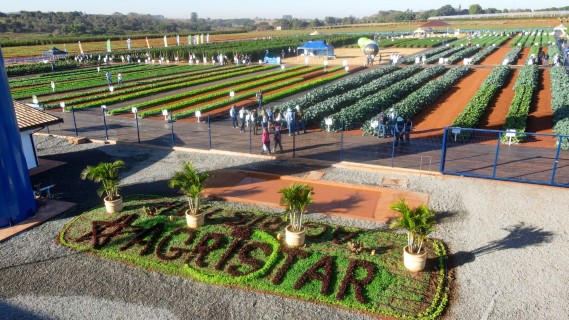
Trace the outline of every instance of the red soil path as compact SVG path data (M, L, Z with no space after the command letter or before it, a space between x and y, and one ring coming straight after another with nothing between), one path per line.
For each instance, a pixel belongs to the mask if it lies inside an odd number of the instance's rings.
M507 84L502 90L498 92L497 98L490 104L480 122L478 127L482 129L503 130L503 128L508 111L515 94L515 92L513 88L521 70L519 69L514 69Z
M520 58L516 61L516 65L525 65L527 59L529 55L531 48L527 47L529 48L523 48L521 52L520 53Z
M490 66L501 65L506 55L511 49L510 47L500 47L500 48L489 55L479 64L485 66Z
M472 73L464 78L452 87L444 94L431 106L423 110L412 119L414 125L413 130L413 136L418 138L442 134L443 128L450 125L457 117L477 91L482 83L493 69L474 69Z

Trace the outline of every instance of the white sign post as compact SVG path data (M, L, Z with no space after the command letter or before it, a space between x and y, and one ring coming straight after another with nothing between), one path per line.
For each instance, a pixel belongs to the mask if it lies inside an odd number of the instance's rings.
M506 135L507 138L508 136L508 146L512 145L511 144L512 138L516 136L516 130L514 129L507 129L506 132L507 130Z
M460 128L452 128L451 132L452 132L453 135L454 133L454 141L457 142L457 135L460 134L461 130Z
M65 112L65 102L60 102L60 107L62 108L62 112Z
M164 117L165 122L168 122L169 120L169 113L167 109L163 109L162 112L162 114Z
M233 99L235 96L235 92L234 91L230 91L230 93L229 94L231 99Z
M330 118L325 118L325 123L327 127L327 132L330 132L330 127L333 123L333 120Z
M200 122L201 112L202 111L198 110L195 112L195 116L197 117L197 121L198 123Z

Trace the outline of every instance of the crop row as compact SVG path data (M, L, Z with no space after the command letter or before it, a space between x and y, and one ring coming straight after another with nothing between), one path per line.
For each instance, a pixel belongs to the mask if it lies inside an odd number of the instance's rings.
M150 79L124 83L120 88L120 94L130 93L156 87L179 83L185 81L194 81L188 78L188 76L198 76L209 73L209 76L223 74L224 71L220 69L214 69L210 67L204 69L199 69L157 79L152 78ZM41 100L42 103L48 104L53 102L69 100L79 98L83 98L87 99L90 96L100 95L95 99L101 99L109 96L109 91L107 87L102 88L94 89L93 90L71 93L61 96L53 97L49 97ZM258 66L249 66L245 67L241 66L240 67L227 69L230 71L237 72L240 70L255 68ZM265 69L257 69L259 71Z
M206 96L199 96L189 100L183 101L157 109L147 111L140 113L141 117L155 116L161 114L162 110L166 110L173 111L185 108L195 104L223 97L229 96L230 91L240 92L256 88L260 86L282 81L287 81L292 78L301 76L308 73L322 69L318 66L308 68L304 67L299 67L292 69L284 74L277 72L271 74L258 76L248 81L243 81L237 80L238 83L249 82L237 88L230 88L231 84L229 83L225 83L210 87L196 90L192 94L185 93L180 95L153 100L137 105L137 109L139 107L146 109L156 105L160 105L165 103L182 99L198 94L196 91L208 92L220 88L226 89ZM120 108L118 112L124 112L124 108ZM241 96L242 92L238 95ZM252 80L255 82L250 82Z
M455 53L448 58L448 64L454 64L459 61L476 53L481 48L477 47L467 47L465 49Z
M505 122L504 129L514 129L518 132L524 132L527 124L527 118L531 104L534 90L537 86L538 82L538 68L534 65L523 66L514 86L515 94L514 98L510 106ZM513 141L518 141L522 136L516 137Z
M554 44L553 44L548 47L549 63L551 66L553 63L555 55L558 55L560 60L561 65L564 65L565 57L564 53L563 55L558 45Z
M515 46L517 47L513 47L506 55L504 59L505 62L507 60L508 65L509 64L513 64L519 59L519 55L522 50L522 47Z
M493 46L490 46L483 49L479 52L475 54L475 55L471 57L471 62L472 64L476 64L481 61L486 57L493 52L497 50L497 47Z
M341 73L335 73L327 77L317 79L313 81L293 87L283 91L271 94L267 94L264 100L267 103L301 91L307 90L316 86L322 85L330 81L333 81L348 74L343 72ZM199 111L203 113L211 111L238 101L249 99L255 96L255 92L251 92L242 94L235 98L231 99L227 99L189 110L183 111L172 115L172 119L179 119L194 116L196 111ZM280 82L268 87L264 88L265 92L269 92L275 90L297 83L304 81L302 78L296 78L286 82ZM341 67L335 67L327 72L335 72L343 68Z
M450 49L434 55L428 58L427 57L426 64L430 64L438 62L440 58L443 58L448 57L458 52L465 49L465 48L460 47L456 47Z
M368 72L364 72L350 78L312 90L299 98L288 101L275 107L275 113L280 112L284 113L288 108L293 108L298 105L301 109L306 110L310 106L331 97L348 91L363 85L398 69L395 65L382 68L378 68Z
M71 91L87 89L102 86L107 84L107 83L104 73L98 78L92 78L79 81L75 81L60 83L55 83L57 93L67 92ZM189 66L176 66L178 67L173 67L156 70L150 70L136 73L136 74L129 75L129 78L124 80L131 81L155 77L175 74L185 70L189 70ZM12 93L14 99L22 99L29 98L33 95L46 95L52 93L52 88L47 85L40 87L31 87L13 90Z
M429 82L409 95L404 99L392 106L394 113L404 118L411 118L424 108L430 105L452 86L471 71L470 66L461 66L452 69L437 79ZM370 135L375 134L375 130L371 127L371 122L376 119L373 118L366 121L362 127L364 135Z
M424 83L437 76L447 71L446 67L438 65L427 68L412 77L394 84L387 88L356 102L354 105L344 108L338 112L329 116L333 123L330 129L337 130L343 127L345 129L350 129L355 127L357 123L362 123L368 118L387 108L405 96L421 87ZM326 128L327 126L324 120L320 123L322 128Z
M166 85L166 86L162 83L152 84L139 88L134 88L126 91L126 94L118 95L115 96L111 94L105 96L100 99L86 97L86 98L76 100L69 103L74 105L76 109L84 109L98 106L102 104L106 104L111 105L117 103L152 95L184 88L189 86L196 85L213 81L222 80L227 78L249 74L259 71L259 69L249 69L231 73L223 73L213 76L198 77L198 79L185 80L175 80L176 84ZM50 105L49 107L58 107L56 106ZM82 104L77 106L76 104ZM140 90L142 88L145 90Z
M551 90L552 100L551 104L553 112L553 129L556 134L560 135L569 136L569 76L565 68L561 67L554 67L550 69ZM569 149L569 139L562 139L561 146L565 150Z
M479 37L465 38L460 40L452 43L451 46L461 46L465 45L470 42L472 46L478 46L482 47L491 46L495 46L499 47L510 38L506 35L484 35Z
M420 58L421 60L424 55L427 59L435 55L443 53L443 52L448 50L451 48L448 46L443 46L441 47L435 48L428 51L427 52L419 53L415 55L405 58L401 61L401 63L406 64L411 64L415 63L416 58Z
M407 39L408 41L401 42L394 45L395 47L406 48L431 48L439 46L443 43L450 42L457 39L454 37L444 37L442 38L436 38L414 39Z
M89 68L87 69L79 69L75 71L82 71L80 72L62 72L42 74L23 78L13 79L9 80L11 89L27 86L31 86L45 84L50 84L51 81L60 82L81 79L99 77L99 72L94 68ZM154 69L159 68L162 66L131 64L127 64L129 65L107 66L100 67L100 71L104 74L108 71L113 72L118 72L127 73L137 71L142 71L154 68Z
M304 110L303 119L306 124L320 122L326 114L337 112L343 108L349 106L362 99L394 84L407 78L422 68L415 66L411 66L383 76L376 79L362 86L346 92L340 95L333 96L327 99L312 105Z
M474 96L468 103L464 109L454 121L451 125L464 128L474 128L477 126L480 119L498 91L504 86L510 74L511 70L509 66L498 66L491 72Z

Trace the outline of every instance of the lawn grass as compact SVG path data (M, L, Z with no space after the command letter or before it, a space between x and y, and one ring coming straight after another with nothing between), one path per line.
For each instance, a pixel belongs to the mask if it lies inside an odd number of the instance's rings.
M428 241L429 262L424 272L410 273L403 268L402 249L406 242L406 235L307 221L305 225L307 232L307 246L292 250L276 238L286 224L282 216L255 211L238 211L229 207L206 205L202 209L206 216L206 225L195 230L187 229L184 215L186 203L178 199L139 195L126 198L124 210L119 214L108 215L103 207L94 209L79 216L65 226L59 238L62 244L80 251L90 251L100 256L152 271L196 279L208 283L224 285L332 305L347 309L354 309L377 316L384 315L408 319L434 319L441 315L447 305L449 288L445 247L439 240ZM361 253L353 253L348 249L347 242L359 243L364 247Z

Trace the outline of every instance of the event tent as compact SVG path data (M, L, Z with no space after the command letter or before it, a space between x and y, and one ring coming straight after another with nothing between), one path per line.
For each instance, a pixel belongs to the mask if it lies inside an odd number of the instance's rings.
M47 56L52 60L53 60L68 56L66 51L63 51L55 47L54 47L49 50L44 52L43 51L43 55Z
M297 47L297 54L299 54L299 50L304 50L304 55L324 56L329 57L334 57L334 50L333 46L327 44L323 41L308 41L301 46Z

